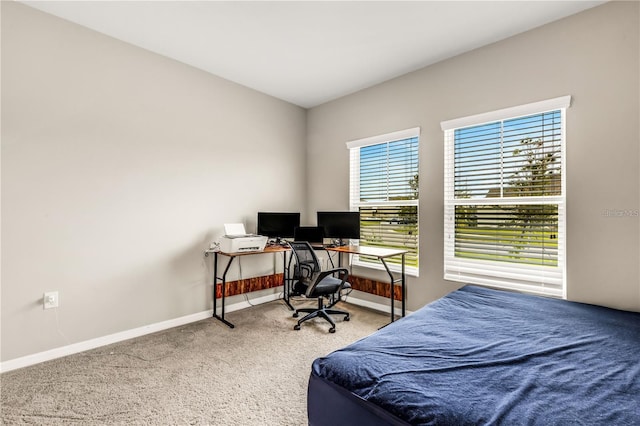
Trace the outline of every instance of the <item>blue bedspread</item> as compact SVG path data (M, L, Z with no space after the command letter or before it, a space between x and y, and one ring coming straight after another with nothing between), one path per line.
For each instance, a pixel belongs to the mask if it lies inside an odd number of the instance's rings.
M346 389L403 420L415 425L461 425L474 424L533 425L640 425L640 314L547 298L467 286L382 329L370 336L314 362L312 374Z

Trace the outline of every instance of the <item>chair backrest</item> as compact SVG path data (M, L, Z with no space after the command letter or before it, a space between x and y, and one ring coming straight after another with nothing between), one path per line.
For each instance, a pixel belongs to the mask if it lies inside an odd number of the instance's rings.
M311 280L313 276L321 271L320 263L315 253L315 251L307 241L295 241L289 243L290 246L296 259L296 272L297 278L306 281Z

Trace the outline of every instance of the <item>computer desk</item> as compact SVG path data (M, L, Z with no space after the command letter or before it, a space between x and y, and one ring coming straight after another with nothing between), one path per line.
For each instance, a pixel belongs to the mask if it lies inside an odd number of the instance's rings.
M339 267L342 263L340 253L372 256L377 258L381 262L388 274L390 279L391 318L391 322L395 321L394 302L394 285L399 282L401 285L401 316L405 317L405 288L406 284L405 265L405 256L408 251L406 250L382 248L378 247L356 246L335 246L337 247L325 246L326 251L338 252L338 257ZM396 256L401 256L401 272L400 277L395 278L386 263L386 259Z
M283 299L290 309L295 310L289 301L288 281L288 271L286 262L287 252L292 250L288 247L276 245L277 246L266 246L263 251L255 251L228 253L217 250L205 250L205 256L213 252L214 256L213 291L212 290L213 306L213 317L219 320L231 328L236 326L225 319L225 301L226 277L229 269L234 259L241 256L255 255L260 254L283 253L283 268L284 278L283 282L284 290L284 294ZM218 255L226 256L229 259L223 271L222 276L218 276ZM221 314L217 315L217 307L216 286L219 280L221 283Z

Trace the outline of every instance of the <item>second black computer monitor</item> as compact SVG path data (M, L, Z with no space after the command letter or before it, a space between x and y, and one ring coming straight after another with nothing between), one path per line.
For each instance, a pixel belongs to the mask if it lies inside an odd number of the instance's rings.
M354 239L360 239L360 215L358 211L326 211L322 212L317 212L317 222L318 226L323 227L325 237L335 239L343 240Z

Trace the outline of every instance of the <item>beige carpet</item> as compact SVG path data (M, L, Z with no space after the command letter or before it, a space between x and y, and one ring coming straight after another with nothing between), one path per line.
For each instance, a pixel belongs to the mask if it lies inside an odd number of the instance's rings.
M155 425L306 425L306 389L312 360L372 333L388 321L388 316L342 302L337 306L352 312L351 321L343 323L341 315L336 318L336 334L328 333L328 323L317 319L303 325L300 331L293 331L295 320L283 302L276 301L227 314L226 318L237 325L233 330L216 320L209 319L3 374L1 376L1 424Z

